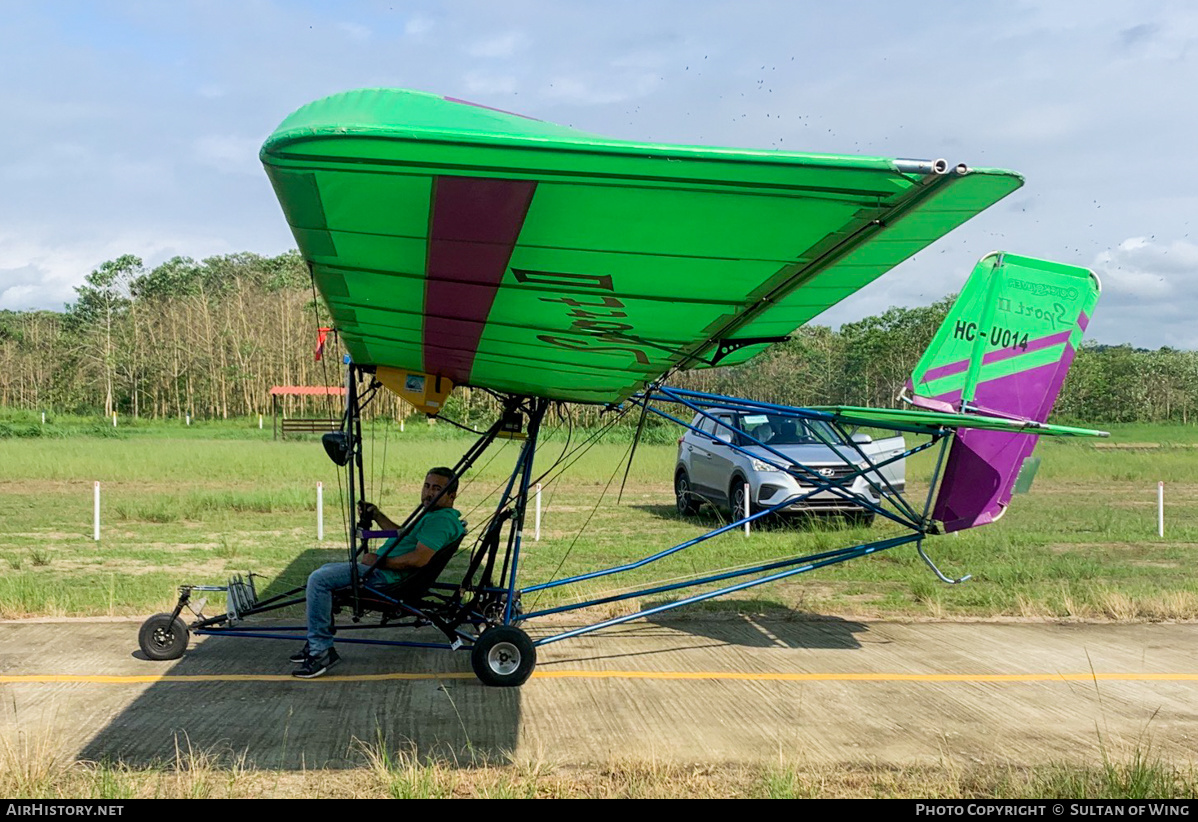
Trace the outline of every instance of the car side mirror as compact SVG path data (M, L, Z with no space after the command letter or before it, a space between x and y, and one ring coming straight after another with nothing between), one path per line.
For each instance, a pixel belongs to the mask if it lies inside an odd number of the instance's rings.
M869 434L857 433L851 436L851 442L858 444L868 444L872 443L872 438Z

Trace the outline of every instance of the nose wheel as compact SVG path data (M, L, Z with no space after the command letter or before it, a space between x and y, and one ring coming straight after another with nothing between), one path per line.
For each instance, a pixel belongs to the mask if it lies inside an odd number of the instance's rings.
M161 613L151 617L144 622L139 631L139 645L141 650L149 659L160 661L177 659L182 656L188 644L189 632L185 622L169 613Z
M519 628L510 625L493 627L484 632L472 648L471 659L474 672L485 685L498 687L512 687L522 685L530 676L536 663L536 649L528 635Z

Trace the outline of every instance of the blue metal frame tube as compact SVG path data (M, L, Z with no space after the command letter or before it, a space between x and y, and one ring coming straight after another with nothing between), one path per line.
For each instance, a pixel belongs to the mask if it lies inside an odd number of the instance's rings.
M260 632L266 629L273 632L288 631L307 631L307 625L271 625L256 627L245 627L231 626L223 628L213 629L206 628L200 629L213 634L232 634L248 632ZM338 625L336 629L337 633L349 630L372 630L411 627L395 623L389 624L373 624L358 624Z
M913 534L905 536L864 545L845 555L787 570L779 573L698 595L676 602L641 611L633 614L611 619L535 641L534 645L539 646L574 637L662 612L775 581L829 565L840 563L859 556L864 556L923 539L923 534Z
M933 434L930 441L907 449L900 453L881 462L874 462L864 455L868 465L864 468L860 468L851 463L845 463L853 469L852 473L844 477L837 483L830 483L821 476L809 477L817 486L816 491L840 489L845 491L848 496L844 498L857 502L866 507L873 507L871 503L860 499L852 492L844 489L843 484L844 480L852 479L893 463L928 449L943 439L944 435L940 434ZM746 455L784 471L790 473L788 466L779 464L759 455L747 451L723 439L715 438L720 442ZM649 410L686 428L697 433L701 433L697 428L659 409L650 407ZM790 466L797 467L807 471L812 470L780 454ZM892 489L893 495L902 499L901 495ZM748 438L756 440L749 435L738 431ZM706 418L711 416L699 410ZM904 521L903 525L911 525Z
M824 483L824 490L835 491L839 489L849 496L852 500L907 526L913 526L915 520L921 519L910 504L887 481L887 486L898 503L902 505L910 520L906 521L888 514L882 509L871 504L844 488L845 481L861 476L883 497L880 488L868 478L868 474L880 468L926 449L945 435L939 432L919 432L932 437L931 441L913 449L907 449L902 453L881 462L876 462L863 452L857 444L851 441L840 422L835 419L825 419L828 415L816 412L809 415L814 419L826 422L865 460L866 466L862 469L847 459L844 463L852 469L852 473L842 478L836 483ZM700 407L672 393L700 396L704 395L683 390L664 387L658 390L666 396L667 400L688 407L725 428L732 430L757 444L784 460L790 465L813 475L812 480L818 484L824 482L823 478L815 475L809 468L778 452L749 434L726 424L709 414ZM722 443L748 456L789 472L787 468L743 449L728 441L716 438ZM650 408L654 412L681 425L697 432L693 426L658 409ZM789 416L805 418L809 409L799 409L791 408ZM772 409L784 410L788 407L769 404L759 404ZM820 439L824 444L836 451L837 444ZM649 396L643 396L640 401L646 404L649 400ZM719 408L729 408L728 406L715 403ZM742 410L733 408L728 410Z
M795 461L748 434L731 427L700 408L684 401L679 401L701 415L712 420L720 425L744 436L784 461L791 466L805 472L802 478L817 486L816 491L827 491L848 502L859 505L896 522L905 527L918 528L917 524L862 498L844 487L844 479L854 479L860 471L838 481L829 481L811 469ZM759 455L754 454L728 440L705 434L720 443L753 459L762 459ZM649 410L663 417L679 424L693 431L698 431L693 426L659 409L650 406ZM788 468L766 460L761 460L767 463L793 474Z
M634 570L724 533L741 527L745 524L767 516L825 490L828 484L822 483L802 495L791 497L776 505L745 518L740 519L698 537L634 562L598 571L525 587L521 591L528 593ZM880 467L931 447L935 440L907 450L903 453L873 466ZM657 409L649 409L692 430L697 430L692 426ZM861 501L862 505L876 512L888 514L877 506ZM912 523L899 519L891 517L906 527L921 530ZM854 502L859 501L852 496Z
M683 397L699 399L721 407L737 409L772 410L782 415L806 419L814 419L831 422L839 418L833 413L810 408L801 408L748 400L672 387L659 387L659 391L672 393L676 397L670 401L681 403ZM883 427L892 430L924 435L936 433L942 426L924 426L887 422Z
M790 498L778 505L731 523L675 546L634 562L577 576L565 578L522 588L522 593L529 593L619 573L639 568L724 533L741 527L747 522L751 522L769 515L784 507L793 504L796 499Z
M861 544L812 555L790 558L739 570L722 573L703 578L695 579L619 594L578 603L555 607L525 614L525 620L556 613L561 613L636 597L656 594L687 587L691 587L772 570L806 562L818 562L845 554L855 554L863 548Z
M544 414L548 408L548 400L539 400L534 402L529 421L528 437L525 443L525 457L516 504L516 515L511 524L515 537L512 550L510 579L504 613L504 625L511 625L516 591L519 553L522 541L522 533L528 499L528 493L532 480L532 471L535 458L535 448Z
M816 472L757 439L748 433L722 422L717 418L706 412L702 408L676 396L674 400L722 426L750 440L786 462L790 465L811 475L813 481L819 482L825 481ZM843 487L844 481L848 479L854 479L858 476L863 476L869 471L898 459L905 455L900 455L879 465L873 465L867 456L862 454L868 465L865 469L859 468L852 462L844 458L837 449L838 444L820 439L824 444L833 449L846 465L855 470L848 476L841 478L839 482L828 484L827 491L838 487L856 499L854 494ZM721 438L720 442L729 446L754 459L761 459L758 455L753 454ZM843 429L838 428L835 420L824 420L817 417L817 421L823 421L843 436ZM651 409L658 413L695 430L693 427L655 409ZM669 398L675 389L663 387L660 391ZM762 460L769 464L781 467L766 460ZM860 453L860 448L856 449Z
M422 648L445 649L454 650L453 646L448 643L426 643L406 641L377 640L346 638L339 638L336 643L409 647ZM252 638L295 641L299 637L289 634L279 634L238 631L235 635L241 638ZM227 633L223 631L200 630L192 632L197 635L214 636L219 636ZM462 648L470 647L464 644Z

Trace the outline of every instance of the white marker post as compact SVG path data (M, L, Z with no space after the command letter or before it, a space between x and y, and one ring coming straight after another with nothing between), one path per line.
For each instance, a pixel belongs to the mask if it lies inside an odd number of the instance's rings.
M190 426L190 415L188 412L185 416L186 424L188 426Z
M744 485L744 509L743 513L745 518L750 517L750 508L751 504L750 497L750 484L746 482ZM750 533L750 523L746 521L744 525L744 532L747 537Z
M1164 485L1163 481L1158 481L1158 534L1162 539L1164 536Z
M317 523L318 541L323 541L324 537L323 512L323 486L322 482L317 482Z
M541 483L536 483L535 510L535 518L534 541L539 541L540 535L542 487Z
M41 412L41 422L44 427L45 424L45 411Z
M100 541L100 481L94 482L94 541Z
M263 415L259 413L259 429L262 430L263 428Z
M112 416L113 420L113 428L117 427L117 415L115 411Z

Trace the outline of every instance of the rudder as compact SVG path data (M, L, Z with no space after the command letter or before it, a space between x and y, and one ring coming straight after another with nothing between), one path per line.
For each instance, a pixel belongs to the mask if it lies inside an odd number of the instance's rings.
M918 407L947 412L973 413L1046 423L1101 292L1097 276L1088 269L997 252L981 259L907 384L908 399ZM1036 445L1037 437L1026 434L962 429L953 441L932 516L952 532L998 520L1008 505L1020 470Z

